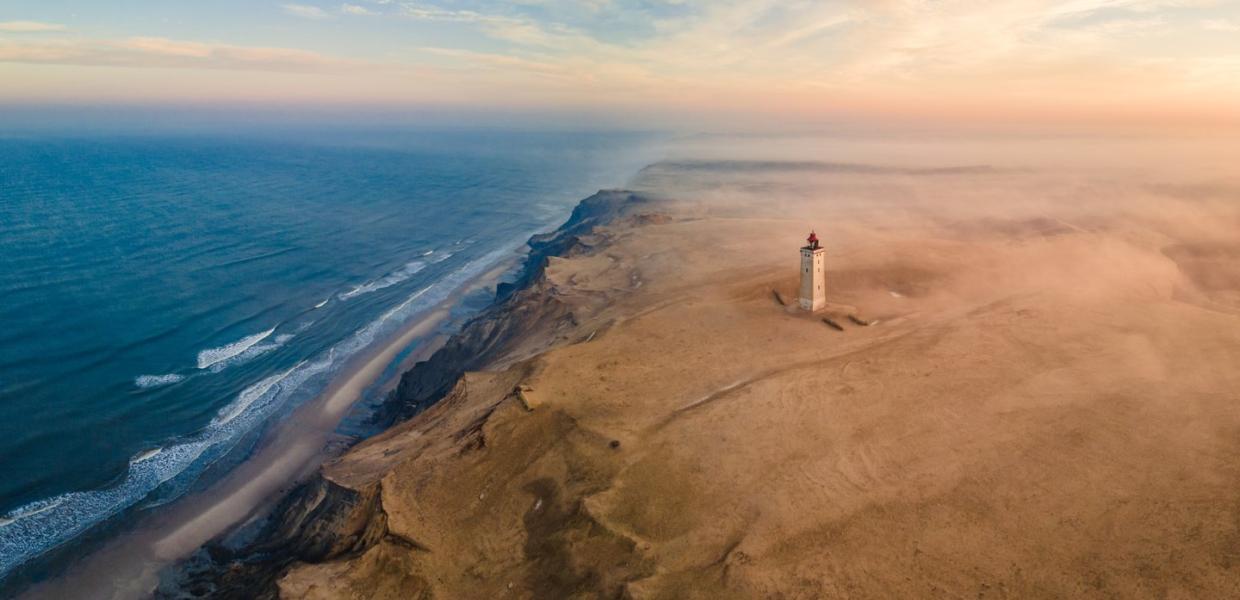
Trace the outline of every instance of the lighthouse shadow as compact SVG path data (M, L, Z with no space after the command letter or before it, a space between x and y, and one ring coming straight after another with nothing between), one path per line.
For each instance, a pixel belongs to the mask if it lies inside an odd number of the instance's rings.
M847 332L846 324L857 327L869 327L877 324L879 320L862 318L856 306L834 303L830 303L822 309L812 312L801 308L798 302L785 292L775 288L770 288L770 295L775 305L781 308L787 314L817 319L830 328L839 332Z

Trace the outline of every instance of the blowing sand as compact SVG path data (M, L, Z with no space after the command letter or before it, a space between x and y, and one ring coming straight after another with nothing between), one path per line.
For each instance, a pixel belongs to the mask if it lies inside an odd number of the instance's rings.
M1235 597L1240 594L1240 284L1240 187L1225 198L1170 193L1153 181L1110 175L986 169L935 171L725 164L670 165L646 171L640 184L668 197L657 215L642 215L599 232L601 250L551 262L546 276L551 295L573 305L576 328L553 350L468 376L437 406L327 464L324 477L345 487L379 486L388 535L358 557L293 567L279 583L282 598L471 598L892 598ZM812 226L828 248L828 296L844 309L832 317L842 332L774 300L796 297L798 248Z

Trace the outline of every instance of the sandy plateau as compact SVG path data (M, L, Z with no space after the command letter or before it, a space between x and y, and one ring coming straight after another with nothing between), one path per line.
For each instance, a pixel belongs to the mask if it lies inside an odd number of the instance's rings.
M374 491L385 518L381 537L352 555L291 566L277 582L284 598L617 598L890 598L1237 597L1240 592L1240 219L1235 193L1102 178L1098 173L1046 176L1035 170L861 168L842 165L718 162L656 165L638 180L657 200L636 205L586 239L591 250L550 260L543 291L571 309L572 326L557 332L551 349L513 351L486 371L468 373L444 400L323 467L323 479L342 488ZM796 303L798 248L812 226L828 247L830 314L843 331L778 302Z

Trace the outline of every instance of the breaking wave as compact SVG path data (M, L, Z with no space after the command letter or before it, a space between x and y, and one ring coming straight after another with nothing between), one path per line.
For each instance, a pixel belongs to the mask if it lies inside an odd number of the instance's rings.
M274 386L282 381L303 365L305 360L287 371L266 378L240 392L236 400L223 408L212 422L213 427L227 424L247 409L256 401L260 399Z
M197 356L197 369L206 369L244 353L252 347L268 337L275 331L274 327L263 332L251 335L221 347L208 349L200 351Z
M390 273L379 279L357 286L346 292L339 294L339 299L343 301L402 283L425 268L426 263L421 261L411 261L399 269Z
M140 388L153 388L172 384L180 382L185 379L185 375L175 374L166 374L162 375L143 375L137 376L134 380L134 384Z
M326 385L328 377L355 354L425 310L448 299L453 292L497 262L503 254L511 253L516 247L503 247L472 261L434 283L419 290L333 346L313 361L302 361L286 371L276 373L246 387L201 431L154 449L145 450L130 458L127 474L119 484L107 489L73 492L28 504L0 518L0 577L26 561L145 500L158 503L148 498L165 484L175 480L177 486L186 485L236 446L237 442L283 408L294 406ZM274 328L200 355L200 364L210 367L227 363L257 349L286 342L293 336L279 335L269 344L258 345L274 332ZM302 387L314 380L314 387Z
M189 437L164 447L143 451L130 459L128 472L118 485L107 489L73 492L27 504L0 518L0 575L47 550L76 536L93 526L120 513L148 496L163 484L196 467L202 468L224 456L246 432L251 431L274 413L289 395L313 377L324 372L335 363L332 352L326 358L313 362L304 361L289 370L261 381L245 389L204 429Z
M216 373L234 365L247 362L261 355L265 354L282 346L295 337L293 334L282 334L276 336L271 342L256 344L233 356L218 362L210 366L210 371Z
M82 532L105 519L110 518L189 466L210 445L205 441L193 441L163 449L157 456L132 462L124 480L118 485L108 489L69 493L30 504L16 510L5 517L6 524L0 528L0 573L4 573L32 557Z
M140 453L132 458L130 461L131 465L148 460L156 456L162 452L163 448L154 448Z
M13 523L21 519L27 518L53 509L61 504L64 501L56 497L44 500L33 502L11 512L0 519L0 527Z

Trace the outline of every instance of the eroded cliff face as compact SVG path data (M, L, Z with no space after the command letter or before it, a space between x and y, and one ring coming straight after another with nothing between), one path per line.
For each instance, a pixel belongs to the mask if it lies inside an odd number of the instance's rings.
M669 171L657 184L691 200L643 205L578 238L492 311L438 359L449 372L474 363L462 340L469 339L490 361L442 384L408 382L391 415L414 414L323 467L319 482L303 487L261 544L216 561L264 593L289 598L497 598L1148 597L1236 597L1240 587L1240 531L1235 489L1240 476L1237 280L1236 227L1217 230L1218 241L1202 247L1202 227L1240 222L1235 206L1133 202L1132 186L1115 184L1112 198L1084 199L1074 182L1025 172L826 170L820 181L792 187L768 166L735 176L727 168ZM827 223L829 311L811 316L775 299L795 297L797 251L810 223ZM419 413L417 406L437 388L447 392ZM1024 192L1029 202L990 202Z
M158 595L164 597L277 598L276 580L286 566L295 561L319 561L357 556L377 543L386 533L386 516L381 507L378 484L344 487L322 477L316 477L295 490L275 511L276 517L261 534L256 543L234 550L208 545L205 554L184 567L184 581L174 589L163 589Z
M602 249L549 262L542 281L574 318L566 343L464 377L445 400L324 468L325 478L350 489L378 482L388 535L361 555L293 565L278 582L284 598L603 598L1234 597L1240 588L1236 507L1240 373L1227 366L1240 359L1234 303L1235 278L1201 276L1237 267L1235 253L1175 249L1185 236L1146 213L1118 214L1090 206L1034 205L1030 215L948 210L931 202L894 207L886 188L849 201L767 204L741 197L771 216L741 220L724 204L703 218L635 217L603 232ZM785 214L812 214L829 228L828 291L837 328L774 300L795 297L797 248L809 228ZM986 196L1024 181L1019 174L900 173L891 185L922 193L980 186ZM1209 291L1210 305L1187 301Z
M430 553L422 540L435 536L391 523L384 500L408 509L404 495L385 491L385 487L406 491L401 466L415 459L423 466L444 455L463 456L484 447L495 416L510 410L526 410L519 383L535 367L530 358L551 347L582 338L582 322L595 322L596 312L607 305L602 296L589 293L588 286L570 291L547 270L556 259L590 256L620 231L604 228L645 210L654 202L650 197L625 191L603 191L582 201L565 224L552 233L536 235L529 242L531 250L515 282L501 285L494 304L472 319L429 359L405 373L374 419L391 428L327 465L314 478L291 491L253 542L240 545L213 544L180 568L179 581L160 590L160 597L266 598L287 597L326 597L409 598L432 593L435 587L423 575L426 566L412 557ZM578 511L555 500L560 484L550 476L536 485L545 492L553 525L534 518L530 526L549 532L571 527L588 529L589 521L576 522ZM554 418L547 425L559 432L571 430L571 424ZM556 561L554 541L546 549L533 549ZM489 373L467 373L476 369L506 369ZM469 503L471 498L455 498L452 502ZM536 443L524 447L537 454ZM535 460L532 453L519 460Z
M596 250L603 241L602 237L592 234L599 226L617 221L624 214L637 214L654 201L649 196L623 191L602 191L578 203L566 223L554 232L534 236L529 241L530 252L516 280L499 286L496 302L469 323L428 360L417 365L403 375L397 388L375 417L380 424L389 425L408 419L444 395L465 371L494 367L499 363L534 355L570 335L577 325L573 312L588 308L578 303L574 307L566 303L555 285L549 284L544 275L547 264L552 259L588 254Z
M650 575L654 565L640 557L635 540L597 520L581 501L609 487L620 464L609 439L579 425L564 411L533 408L521 398L538 365L529 361L500 372L467 374L446 398L411 421L355 449L351 454L325 467L323 476L345 487L364 487L377 479L386 520L386 535L359 556L328 562L301 561L283 576L279 584L282 598L318 598L499 597L516 593L527 597L618 596L629 581Z

